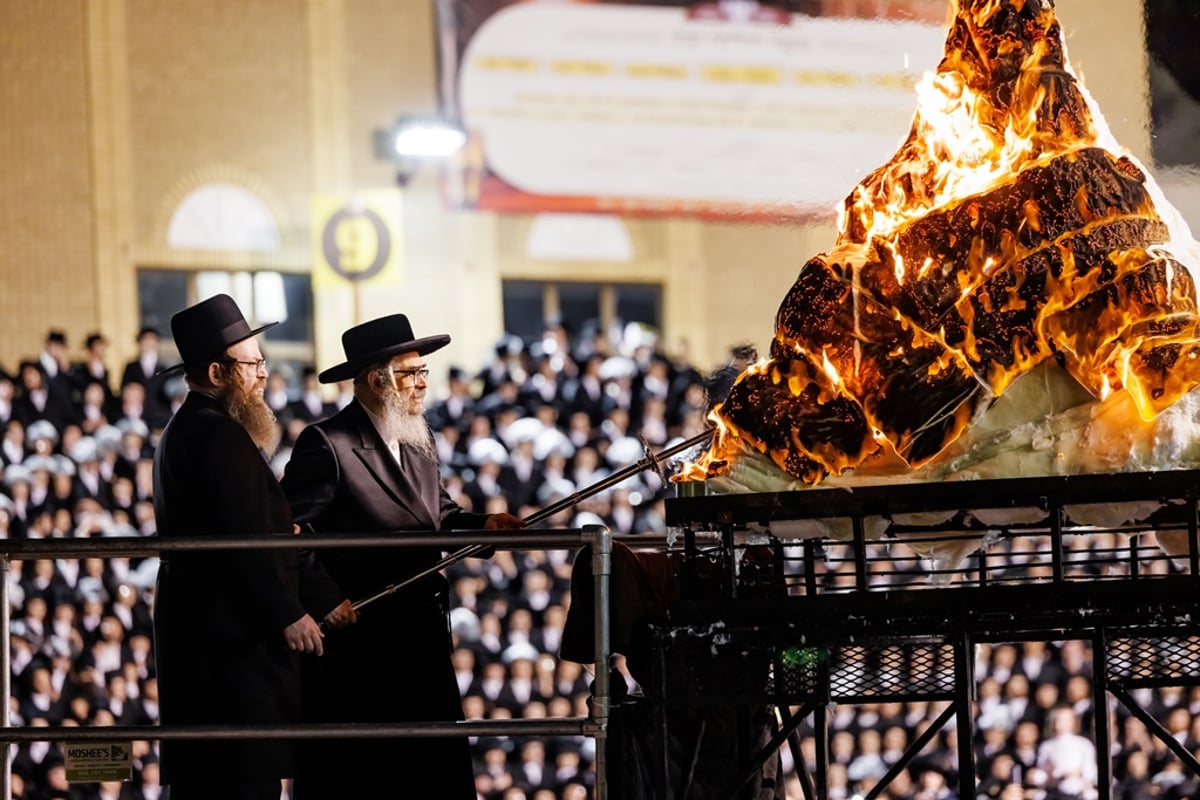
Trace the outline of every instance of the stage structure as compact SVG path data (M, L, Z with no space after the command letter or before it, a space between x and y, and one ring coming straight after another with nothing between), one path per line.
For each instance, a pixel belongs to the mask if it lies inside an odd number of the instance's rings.
M743 725L764 709L774 712L773 734L760 748L738 752L738 773L711 796L743 797L782 745L790 744L807 800L828 797L829 705L875 702L948 701L947 708L864 797L873 799L953 717L957 722L959 797L975 797L974 647L982 643L1079 639L1091 642L1099 798L1112 798L1109 695L1129 710L1197 775L1200 763L1130 696L1135 688L1200 685L1200 561L1195 544L1200 472L1169 472L901 484L783 492L676 497L667 501L667 521L682 552L681 599L670 608L669 623L651 627L655 668L648 687L661 744L654 755L658 798L688 798L695 787L698 744L680 760L674 724L685 713L703 736L705 710L737 708ZM817 755L810 773L801 755L796 729L812 715ZM1171 560L1158 546L1158 537L1192 541L1184 556ZM721 591L711 590L714 571Z

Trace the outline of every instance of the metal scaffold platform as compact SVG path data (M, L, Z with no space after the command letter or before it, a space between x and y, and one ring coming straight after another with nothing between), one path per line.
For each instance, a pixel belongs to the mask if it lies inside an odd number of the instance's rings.
M657 797L763 797L763 768L789 745L807 799L828 797L830 705L943 700L947 707L866 795L875 798L950 721L956 721L959 797L975 797L975 647L983 643L1076 640L1090 641L1099 798L1110 800L1113 786L1110 696L1143 723L1197 775L1200 762L1130 695L1136 688L1200 685L1200 560L1195 546L1200 472L1164 472L877 486L753 494L703 495L667 500L667 522L676 536L678 598L650 631L655 667L646 692L654 710L658 745L653 756ZM703 787L701 742L716 720L732 719L742 728L769 719L766 733L735 736L736 768L715 787ZM805 764L796 731L809 718L817 746Z

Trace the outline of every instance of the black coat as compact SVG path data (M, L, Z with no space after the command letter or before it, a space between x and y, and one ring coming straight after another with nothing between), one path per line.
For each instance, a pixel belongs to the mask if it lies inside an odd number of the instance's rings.
M44 407L39 410L30 397L23 393L17 395L12 402L12 417L20 421L25 428L37 420L44 419L52 423L60 433L66 425L76 422L78 417L71 403L69 388L64 389L60 384L48 389Z
M100 383L104 392L104 403L107 411L116 401L116 396L113 391L111 383L111 377L106 367L102 369L101 375L93 374L88 363L84 361L73 364L68 374L72 386L73 394L76 399L76 404L81 406L84 392L92 382Z
M184 551L165 555L160 569L154 622L162 724L273 724L299 720L298 658L288 650L283 631L305 614L297 595L297 555L291 550ZM292 533L293 527L287 501L267 463L242 426L229 417L217 401L193 391L166 428L155 456L155 501L158 530L163 539ZM215 770L223 781L250 781L291 775L293 746L288 740L162 742L163 783L194 785L213 781Z
M324 657L303 659L304 717L306 721L375 722L448 721L462 718L461 702L449 657L451 647L445 612L446 582L439 574L362 609L357 624L326 634ZM393 458L362 406L356 400L329 419L310 425L299 435L282 481L297 522L321 534L443 530L481 527L484 517L464 512L441 487L437 463L402 449L403 466ZM410 797L475 800L470 751L466 739L407 739L304 742L296 783L296 800L338 797L395 797L396 776L402 776ZM312 556L329 580L313 582L305 591L305 606L318 620L345 599L356 601L423 570L441 556L435 548L390 547L315 550Z
M331 416L337 412L337 405L332 402L322 402L316 414L302 398L301 398L288 403L284 411L280 416L295 419L300 419L307 423L311 423Z
M156 362L156 367L147 374L139 358L126 363L123 372L120 386L122 390L127 383L138 383L143 385L145 389L143 415L148 425L153 429L160 427L170 416L170 401L165 392L166 378L157 372L162 362Z

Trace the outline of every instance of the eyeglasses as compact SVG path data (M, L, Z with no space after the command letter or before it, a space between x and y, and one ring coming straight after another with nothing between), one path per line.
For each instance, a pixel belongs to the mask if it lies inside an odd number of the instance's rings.
M266 371L267 367L267 360L264 358L248 361L232 359L227 359L223 362L227 364L249 366L253 368L256 372L260 370Z
M429 368L409 368L405 369L392 369L393 374L414 378L414 382L418 378L424 381L428 380L430 373Z

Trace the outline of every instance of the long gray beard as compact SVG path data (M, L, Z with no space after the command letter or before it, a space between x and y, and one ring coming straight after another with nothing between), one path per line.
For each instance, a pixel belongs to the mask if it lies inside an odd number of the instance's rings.
M393 390L385 393L382 398L384 434L386 440L396 440L403 448L408 449L431 461L437 462L436 449L427 423L422 415L409 413L399 392Z

